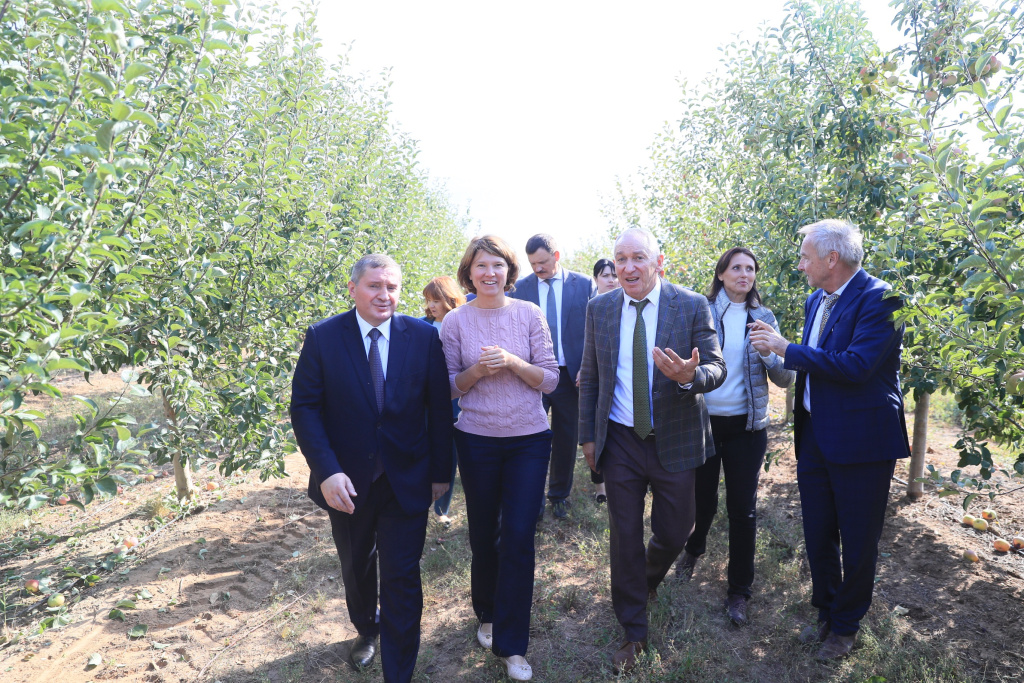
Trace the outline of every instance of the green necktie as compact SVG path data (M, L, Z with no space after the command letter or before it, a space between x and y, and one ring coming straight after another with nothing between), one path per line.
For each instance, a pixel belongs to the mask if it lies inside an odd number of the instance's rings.
M636 319L633 338L633 405L634 431L641 439L645 439L653 430L649 397L649 387L647 357L646 327L642 315L642 311L649 301L645 299L639 302L631 301L630 305L636 307Z

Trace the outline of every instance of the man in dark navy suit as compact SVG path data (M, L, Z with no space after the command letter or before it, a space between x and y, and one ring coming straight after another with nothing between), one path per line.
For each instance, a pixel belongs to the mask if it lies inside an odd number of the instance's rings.
M899 375L903 325L894 325L893 314L902 306L899 297L886 297L890 285L864 272L862 238L858 228L844 221L824 220L800 229L804 237L798 266L815 292L805 302L805 322L802 344L791 344L768 326L756 323L750 340L761 353L772 351L784 358L785 368L797 370L795 413L795 443L805 539L812 580L812 605L818 609L818 622L801 633L802 643L822 643L817 658L825 660L843 657L852 649L860 622L871 604L878 549L895 461L910 454Z
M353 266L348 288L356 309L315 323L307 331L292 384L291 419L298 444L311 470L308 493L313 501L328 512L341 565L349 616L358 634L350 650L350 663L359 670L372 664L379 634L384 681L397 683L411 681L419 647L422 594L419 563L424 544L429 505L447 490L452 464L452 414L447 369L436 329L428 323L395 313L401 286L401 270L389 256L374 254L363 257ZM378 563L380 583L378 610Z
M547 319L559 368L559 383L554 392L543 396L544 407L551 411L552 442L547 496L555 517L563 518L567 516L576 458L579 414L579 397L576 381L582 361L587 303L596 295L596 283L588 276L567 270L559 265L560 253L553 237L546 234L536 234L527 241L526 251L533 273L519 280L509 296L537 304Z

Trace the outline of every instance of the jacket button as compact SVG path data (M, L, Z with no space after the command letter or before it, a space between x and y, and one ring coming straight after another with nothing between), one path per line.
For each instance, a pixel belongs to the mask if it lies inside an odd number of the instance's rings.
M382 429L382 422L378 422L376 425L377 430L378 429Z
M375 456L374 455L373 453L372 453L368 455L368 459L373 460Z

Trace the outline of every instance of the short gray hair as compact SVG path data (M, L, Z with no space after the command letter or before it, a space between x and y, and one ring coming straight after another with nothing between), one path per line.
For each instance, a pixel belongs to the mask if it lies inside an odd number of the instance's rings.
M379 268L387 268L395 271L401 276L401 268L397 262L391 257L385 254L374 254L366 254L354 263L350 271L350 279L353 283L358 284L359 280L367 270Z
M616 239L613 248L613 256L619 243L624 239L628 237L635 237L643 244L650 257L656 257L661 254L659 243L653 232L645 228L629 228L621 233Z
M860 267L864 255L863 242L863 237L858 227L847 221L832 219L825 219L799 229L798 233L805 236L816 249L819 258L823 258L833 251L837 252L841 261L851 267Z

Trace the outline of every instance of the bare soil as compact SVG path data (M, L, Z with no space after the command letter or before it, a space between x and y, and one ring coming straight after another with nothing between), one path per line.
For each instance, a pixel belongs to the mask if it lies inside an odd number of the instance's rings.
M308 470L300 454L287 457L288 480L262 482L253 474L225 478L203 469L196 476L201 506L153 532L149 511L173 486L171 477L137 482L111 501L93 503L84 513L67 506L35 512L31 527L71 535L72 540L0 561L6 641L0 648L0 672L4 683L105 681L185 682L380 681L380 667L358 675L345 664L349 641L356 636L349 623L328 518L305 497ZM812 618L790 428L772 427L769 449L779 458L761 478L757 592L750 606L751 626L731 628L724 614L725 520L719 514L710 550L691 583L666 582L651 609L652 643L657 653L633 681L863 681L873 674L909 681L908 666L932 672L915 680L1019 681L1024 677L1024 555L995 553L992 533L961 527L962 509L955 498L938 499L932 490L918 503L905 502L902 485L893 483L873 605L851 659L835 667L816 664L794 636ZM539 533L530 658L537 681L614 681L607 657L621 635L611 610L608 585L606 512L592 502L590 481L580 465L570 520L545 519ZM475 622L469 601L469 551L461 490L456 490L454 524L449 530L431 520L423 562L425 597L422 643L416 677L418 681L502 681L503 668L475 643ZM70 593L67 626L38 631L45 610L11 617L39 599L20 590L25 578L61 577L66 566L81 568L109 557L117 542L132 535L144 540L94 586ZM1016 493L973 503L972 512L990 505L999 515L998 530L1005 537L1024 533L1024 495ZM929 462L946 471L954 467L956 432L940 424L931 429ZM136 602L121 622L107 616L125 598ZM960 558L964 548L975 548L982 560L969 565ZM137 624L149 627L143 638L128 637ZM99 667L86 666L94 653L103 658ZM780 412L782 395L776 394L773 405ZM902 462L896 476L906 479ZM220 488L206 491L207 480Z

